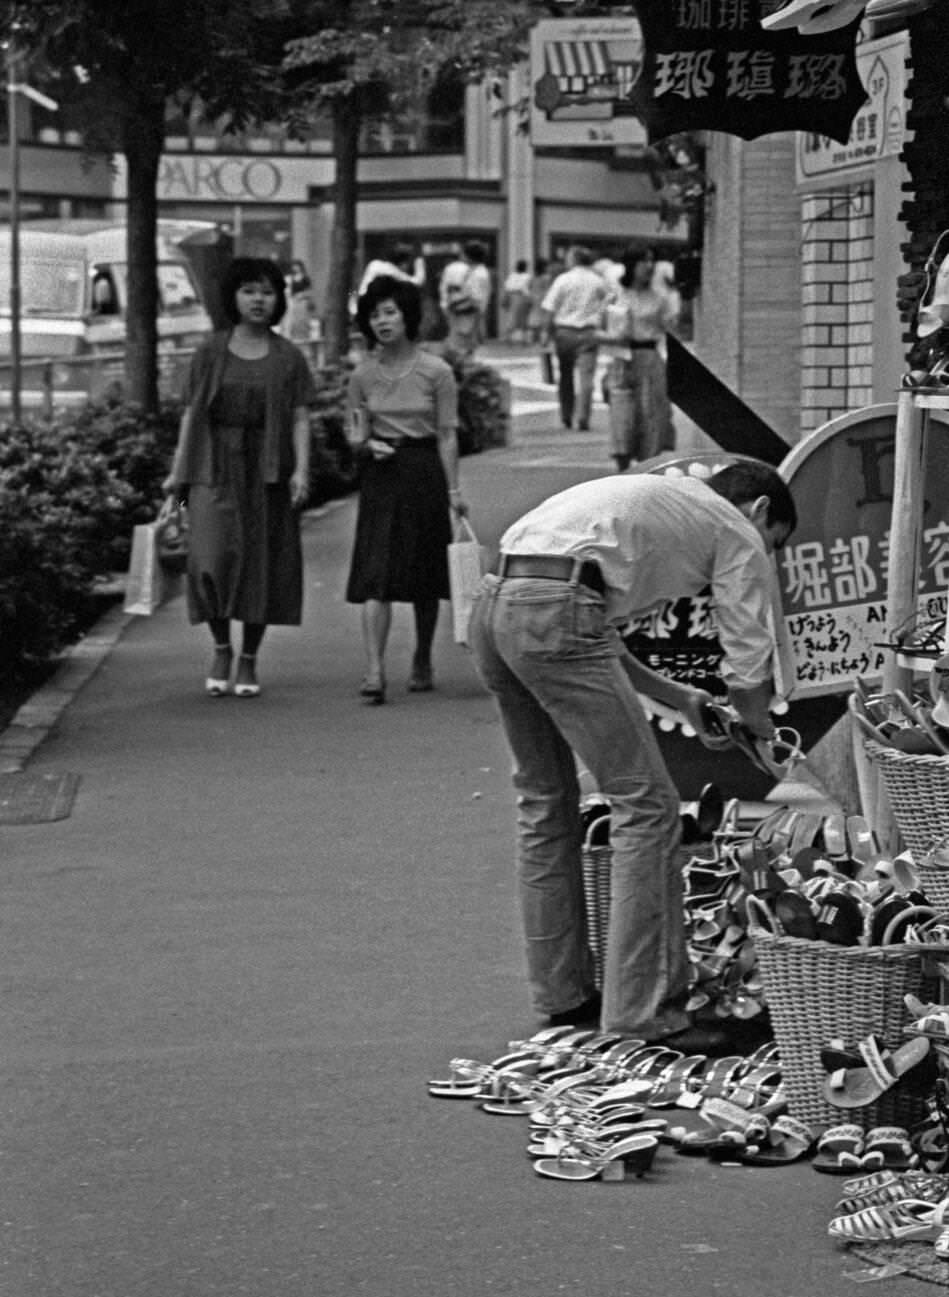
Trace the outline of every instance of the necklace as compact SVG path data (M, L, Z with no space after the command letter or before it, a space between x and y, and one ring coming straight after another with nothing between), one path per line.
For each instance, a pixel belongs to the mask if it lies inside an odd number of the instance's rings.
M411 374L417 365L419 354L417 350L413 352L412 358L408 366L403 371L393 374L387 373L382 361L377 357L376 362L380 375L385 382L391 386L395 385L410 374Z

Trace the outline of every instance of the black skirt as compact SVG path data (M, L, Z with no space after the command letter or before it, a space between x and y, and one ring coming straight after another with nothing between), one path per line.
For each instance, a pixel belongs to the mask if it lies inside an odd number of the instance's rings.
M346 600L354 604L376 599L385 602L416 602L449 598L447 547L451 539L448 486L435 438L401 444L392 456L384 460L366 459L361 482L358 515Z

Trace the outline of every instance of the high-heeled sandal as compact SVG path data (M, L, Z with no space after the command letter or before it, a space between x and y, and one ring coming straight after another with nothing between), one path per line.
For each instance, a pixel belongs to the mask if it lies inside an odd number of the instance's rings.
M368 705L381 705L385 703L386 697L386 685L384 676L380 675L377 681L367 676L362 682L358 692Z
M612 1143L590 1142L581 1149L568 1146L554 1158L541 1158L534 1162L534 1171L540 1176L563 1180L584 1180L623 1181L629 1171L640 1179L652 1165L659 1142L654 1134L636 1133Z
M256 660L256 655L240 653L239 658L240 662L251 664L249 668L238 666L238 677L234 685L234 695L239 698L254 698L260 695L260 687L256 680L255 668ZM240 679L242 672L250 675L251 679L247 680Z
M216 644L214 646L214 658L210 672L205 681L205 692L211 697L222 697L230 692L230 671L233 659L233 652L229 644ZM225 659L227 668L223 676L218 673Z

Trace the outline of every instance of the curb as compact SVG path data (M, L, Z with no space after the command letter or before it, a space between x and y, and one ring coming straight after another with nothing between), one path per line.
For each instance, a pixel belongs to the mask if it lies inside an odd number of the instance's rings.
M107 611L81 640L63 652L61 661L47 682L31 695L15 714L0 736L0 774L21 771L54 727L73 698L98 669L134 618L119 606Z

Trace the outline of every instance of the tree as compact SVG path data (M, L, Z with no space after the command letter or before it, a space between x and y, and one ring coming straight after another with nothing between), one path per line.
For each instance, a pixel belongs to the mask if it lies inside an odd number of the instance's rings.
M206 114L237 130L252 120L278 117L282 110L280 67L285 41L302 30L295 27L291 0L34 0L7 6L0 21L0 31L18 51L29 75L55 89L56 97L76 110L88 153L122 153L128 169L128 276L126 386L130 398L151 411L157 407L157 182L169 105L201 101Z
M308 0L301 14L304 28L313 33L290 41L285 62L296 103L295 116L298 126L314 113L330 113L335 165L335 212L325 318L327 359L336 362L348 347L348 297L353 278L356 243L357 175L360 129L366 117L419 99L433 83L439 71L449 66L467 80L478 80L505 72L525 55L525 40L535 19L549 15L551 6L528 0L416 0Z

